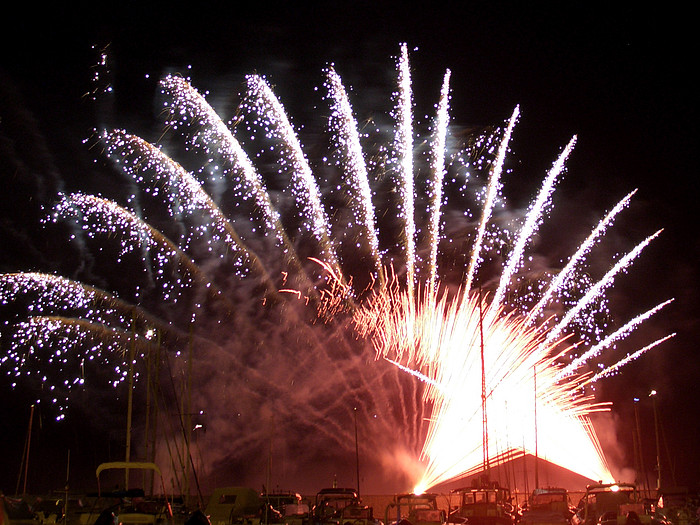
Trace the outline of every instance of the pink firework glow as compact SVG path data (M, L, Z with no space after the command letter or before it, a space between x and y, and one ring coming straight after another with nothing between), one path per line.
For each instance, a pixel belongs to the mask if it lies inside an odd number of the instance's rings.
M95 381L90 365L110 371L109 383L116 388L124 384L132 367L143 380L155 348L171 350L173 375L196 374L196 403L209 418L206 468L235 464L245 484L243 464L261 456L273 434L288 463L321 464L336 451L346 459L354 435L349 420L364 429L363 452L374 461L410 457L392 466L417 492L475 473L528 452L593 480L614 479L589 416L610 406L595 398L591 386L668 339L673 333L603 367L595 361L671 301L661 302L611 331L597 320L606 314L606 293L660 233L654 233L614 260L601 279L591 279L585 269L587 258L635 194L627 194L599 221L562 267L536 273L530 253L578 138L572 137L555 160L524 214L511 208L502 193L512 137L522 112L516 106L503 126L456 134L450 126L451 71L445 71L434 114L422 129L414 120L409 53L404 44L396 61L397 85L388 125L357 119L336 65L327 67L324 81L329 153L313 157L306 153L302 135L263 75L248 75L233 118L227 123L187 78L170 74L161 81L165 134L154 144L120 129L96 133L106 155L134 190L122 201L77 193L59 195L47 224L73 224L71 239L99 262L104 244L117 243L109 262L117 267L103 288L45 273L0 274L0 304L15 310L3 333L2 367L17 382L26 380L48 393L63 419L71 392ZM297 464L299 479L308 472Z

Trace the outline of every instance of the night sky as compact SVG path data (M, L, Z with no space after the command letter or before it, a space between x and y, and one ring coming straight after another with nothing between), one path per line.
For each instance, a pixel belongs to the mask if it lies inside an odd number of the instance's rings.
M579 140L555 199L555 209L590 222L603 215L628 191L639 188L632 205L619 221L613 237L621 249L664 227L664 232L610 293L612 314L627 318L673 296L675 302L623 346L631 352L666 333L677 332L677 336L597 387L601 400L612 401L618 437L631 468L633 398L639 396L647 464L655 461L650 389L658 389L658 407L664 437L663 472L677 484L699 486L700 393L697 386L700 364L697 353L698 253L696 194L697 97L693 89L694 29L691 15L658 3L646 8L631 2L612 8L603 4L576 2L566 8L502 2L432 3L423 7L377 2L332 2L298 8L265 4L224 9L203 4L162 8L124 3L81 8L27 5L3 16L0 58L0 272L38 270L78 276L80 264L38 225L58 189L106 193L121 189L101 178L94 154L83 142L97 126L119 126L157 139L156 106L157 80L169 71L189 75L200 90L220 94L249 72L267 75L296 123L314 119L314 88L322 83L322 69L332 61L369 113L388 109L398 46L405 41L410 49L417 115L432 111L446 67L452 70L451 120L454 124L480 126L503 122L518 104L522 114L512 144L517 163L507 185L514 201L523 206L556 156L574 133ZM63 487L67 448L75 458L87 454L86 465L98 464L114 439L97 421L75 416L57 424L43 412L35 448L49 475L40 475L44 489ZM32 393L9 389L7 378L2 378L0 490L14 492ZM108 48L110 76L93 83L96 49ZM88 93L108 83L114 87L108 103L95 104ZM570 243L563 228L551 238Z

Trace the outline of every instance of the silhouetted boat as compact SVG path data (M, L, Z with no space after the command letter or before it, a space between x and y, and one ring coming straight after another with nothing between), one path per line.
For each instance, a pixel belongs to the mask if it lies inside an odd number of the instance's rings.
M260 494L261 499L264 504L264 510L261 519L263 524L307 525L309 520L310 505L304 500L300 494L289 491L285 492L277 491L273 492L264 492Z
M39 525L40 521L37 515L26 500L20 497L10 497L4 496L0 491L0 524L5 525Z
M395 495L393 501L387 507L385 513L385 521L386 525L444 525L447 520L446 512L438 507L438 495L434 493L413 494L409 493Z
M381 525L381 521L374 519L373 508L362 504L359 495L355 489L335 488L325 488L317 493L315 502L312 512L312 525Z
M600 484L588 485L585 493L578 504L574 515L571 520L572 525L671 525L663 516L654 513L652 508L644 500L634 484L630 483L611 483L609 484Z
M695 496L690 493L687 487L674 487L659 490L658 498L655 502L656 512L664 517L675 525L697 525L698 521L697 506L694 501Z
M91 503L78 510L73 509L71 514L80 525L160 525L173 522L172 508L168 500L164 497L154 497L146 496L143 488L128 488L109 491L102 491L100 474L107 470L121 470L125 472L125 486L127 486L128 473L132 471L151 471L160 475L160 470L155 464L147 462L124 462L104 463L98 466L96 473L98 484L98 493L85 496Z
M232 486L218 488L214 490L205 509L205 513L209 518L211 525L230 525L252 523L260 523L264 503L258 492L251 488Z
M541 488L535 489L522 509L522 514L519 522L524 525L568 525L574 513L574 509L570 502L567 490L563 488Z
M456 495L459 499L457 506L449 512L448 519L449 523L465 523L471 525L514 525L517 513L513 503L509 488L499 486L498 482L476 482L473 486L456 489L452 491L452 500Z

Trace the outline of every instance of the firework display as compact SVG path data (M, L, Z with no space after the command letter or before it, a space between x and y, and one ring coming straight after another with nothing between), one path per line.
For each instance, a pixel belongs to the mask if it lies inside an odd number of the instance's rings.
M0 275L0 305L12 313L3 327L1 366L14 380L43 388L63 419L74 388L92 388L90 367L110 369L112 386L123 385L131 364L140 369L158 346L194 369L198 404L209 414L210 433L236 446L209 448L206 465L239 464L258 453L274 425L286 457L308 460L351 449L353 417L360 417L363 450L375 463L392 463L419 492L524 454L537 454L590 480L614 480L589 416L609 406L594 396L590 386L674 335L669 334L628 355L602 362L614 345L672 301L657 304L617 328L608 329L597 320L608 314L605 293L661 232L655 232L612 262L604 276L592 280L585 270L587 256L635 195L633 191L621 199L596 225L564 264L536 274L528 254L552 204L552 195L576 143L576 136L562 149L525 213L511 211L502 191L511 139L521 114L517 106L503 127L476 130L461 142L450 135L450 71L446 72L427 136L420 135L414 120L408 48L404 44L397 60L397 86L390 138L384 130L359 127L347 90L335 65L325 71L328 153L319 160L306 155L301 134L263 76L249 75L235 116L227 124L187 79L173 74L161 79L166 135L158 145L119 129L98 134L106 155L136 189L123 203L82 193L60 194L47 222L77 224L76 241L130 276L102 287L40 272Z

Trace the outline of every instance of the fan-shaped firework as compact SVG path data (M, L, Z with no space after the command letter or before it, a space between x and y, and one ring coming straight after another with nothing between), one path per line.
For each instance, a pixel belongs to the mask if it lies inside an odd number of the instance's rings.
M92 387L90 365L113 369L115 386L125 380L131 361L140 372L158 349L168 350L171 377L189 370L193 409L207 411L206 467L231 469L238 482L259 481L271 438L289 479L310 474L321 460L331 475L352 464L353 429L360 428L363 456L388 480L398 475L422 489L490 466L491 462L538 449L551 461L595 480L611 476L588 415L606 407L596 402L586 387L657 344L660 340L592 375L588 364L669 302L661 303L606 335L595 319L605 311L605 292L658 232L618 259L600 280L590 283L580 271L591 249L633 197L629 193L604 217L561 269L531 278L526 254L550 205L551 195L577 140L572 139L552 166L527 212L516 221L505 219L506 203L500 192L510 139L520 114L517 107L504 127L473 132L463 145L449 131L449 70L445 75L429 137L420 141L414 128L408 53L403 45L399 61L393 136L382 146L383 131L359 130L348 95L334 66L326 71L329 155L310 160L288 115L263 76L249 75L236 118L226 124L187 79L172 75L161 80L169 142L159 146L120 130L100 133L107 154L138 189L124 204L85 194L62 195L50 219L77 223L86 254L107 265L104 290L54 275L33 273L0 275L0 299L13 316L3 329L4 367L19 380L35 379L64 411L71 389ZM534 424L547 429L534 443Z

